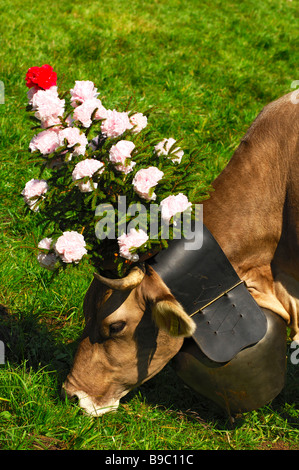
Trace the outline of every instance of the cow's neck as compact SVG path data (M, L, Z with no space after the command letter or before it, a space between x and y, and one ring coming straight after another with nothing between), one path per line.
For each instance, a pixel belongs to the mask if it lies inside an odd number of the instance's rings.
M216 180L214 184L215 191L204 204L204 222L216 239L239 275L246 283L249 290L259 305L276 313L286 320L291 328L293 339L299 340L299 169L298 161L299 153L299 95L297 104L293 103L289 94L266 107L254 122L226 168Z
M205 224L216 239L237 271L243 269L246 259L251 264L269 263L272 259L280 237L282 221L282 211L283 203L275 204L274 199L266 185L267 176L260 171L253 161L245 160L244 156L246 144L242 144L238 152L228 166L214 184L215 191L209 200L204 203L203 211ZM280 194L276 194L275 198L282 200L282 190Z
M214 183L214 190L209 200L205 201L203 209L204 223L214 236L239 274L243 276L252 266L262 269L268 269L273 261L282 232L282 228L285 221L285 205L289 185L291 161L290 155L294 150L294 139L284 127L288 117L285 111L286 103L282 100L280 107L276 104L267 106L258 117L244 138L227 166Z

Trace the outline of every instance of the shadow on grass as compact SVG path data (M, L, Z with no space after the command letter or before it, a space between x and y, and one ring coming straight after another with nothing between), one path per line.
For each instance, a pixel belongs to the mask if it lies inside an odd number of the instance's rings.
M43 323L39 318L32 314L27 314L23 318L21 314L7 312L6 306L0 305L0 340L4 342L5 358L5 362L9 362L11 365L15 364L19 365L26 362L27 367L37 371L42 368L57 373L59 383L62 383L70 368L77 345L77 341L65 343L58 339L54 327L52 332L47 324Z
M160 406L179 415L183 414L186 419L203 423L211 423L215 429L222 430L229 430L242 427L248 413L230 416L216 404L205 397L198 395L191 389L185 385L172 368L170 362L159 374L146 383L139 387L138 391L134 390L123 399L122 402L129 402L135 394L139 393L147 404L153 406ZM259 413L262 419L263 414L276 415L294 429L299 429L299 411L298 407L299 399L299 366L294 366L288 361L287 365L285 386L279 395L268 404L256 411Z
M193 390L186 386L182 380L177 375L170 362L161 372L150 380L131 392L121 400L121 403L128 403L137 394L144 403L150 406L161 408L186 419L191 422L194 421L199 422L205 426L208 422L221 429L231 429L232 424L229 416L214 403L204 397L199 396Z
M55 325L50 326L33 314L26 314L26 317L8 312L5 306L0 305L0 340L5 344L5 361L19 365L26 362L27 367L37 370L44 368L49 371L55 371L59 388L71 368L80 337L72 341L63 342L57 335ZM176 374L172 368L170 362L158 375L131 392L122 399L121 404L129 403L137 393L147 405L161 408L189 420L199 422L207 426L212 423L215 428L223 430L239 427L243 425L243 415L238 416L233 420L215 404L204 397L200 397L188 387L184 383ZM285 389L267 407L284 419L294 428L299 428L299 411L291 405L299 402L299 366L288 364ZM57 390L58 395L61 390Z
M25 317L18 313L10 313L5 306L0 305L0 340L5 344L5 361L11 364L21 365L25 362L27 367L37 371L43 368L48 371L55 371L59 388L71 368L80 337L71 342L64 343L57 337L56 324L49 324L35 315L26 313ZM170 409L179 414L183 414L192 419L203 421L214 419L219 419L225 423L227 419L216 406L204 399L200 399L192 390L186 387L182 381L168 364L159 374L138 388L134 390L121 400L123 404L129 402L136 393L141 394L147 403L165 409ZM60 390L56 390L59 395Z

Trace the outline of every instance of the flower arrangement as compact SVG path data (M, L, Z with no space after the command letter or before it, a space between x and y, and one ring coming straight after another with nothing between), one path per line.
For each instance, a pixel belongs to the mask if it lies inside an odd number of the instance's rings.
M22 193L28 211L33 211L46 236L37 245L37 258L41 266L52 270L72 264L76 265L84 258L88 258L98 272L109 270L122 277L131 265L168 246L168 240L164 238L160 229L154 238L138 223L137 213L126 213L124 222L118 203L120 196L125 196L127 205L141 204L146 211L146 219L149 220L152 203L160 207L159 219L169 222L170 227L169 238L173 237L175 226L174 216L185 211L192 211L192 205L206 197L208 188L190 166L195 159L200 162L199 151L185 152L174 138L161 138L151 127L149 121L150 111L140 112L127 108L123 111L107 109L99 98L99 92L92 81L76 81L74 87L62 96L58 91L57 75L50 65L38 67L31 67L26 74L26 85L28 89L28 110L36 125L29 146L30 156L39 170L37 177L27 182ZM125 226L125 230L114 237L96 235L96 224L106 216L105 212L97 216L98 204L107 204L115 210L116 226Z

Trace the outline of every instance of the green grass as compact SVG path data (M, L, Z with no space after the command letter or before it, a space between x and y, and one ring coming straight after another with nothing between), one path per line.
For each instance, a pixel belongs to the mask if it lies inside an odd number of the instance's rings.
M1 252L0 331L6 346L6 364L0 367L0 449L157 449L162 450L299 448L298 369L290 365L285 389L272 403L259 410L243 415L233 425L212 405L185 389L169 365L156 377L123 399L119 412L95 420L83 415L76 405L60 400L59 393L61 383L71 364L77 340L83 327L82 301L92 276L92 269L85 264L77 270L68 270L52 282L50 273L40 270L30 249L41 234L33 219L25 215L20 193L27 181L36 176L34 168L29 165L27 149L32 133L26 112L26 91L24 79L28 67L45 63L53 65L58 74L60 87L69 89L77 78L95 81L106 107L120 107L133 95L141 109L155 105L154 125L167 137L183 138L190 147L201 146L206 157L203 177L210 183L225 166L247 128L264 105L291 90L291 83L298 78L298 1L276 0L232 2L187 0L129 1L94 2L61 0L51 2L22 0L0 0L1 23L0 78L5 84L5 104L0 106L0 228Z

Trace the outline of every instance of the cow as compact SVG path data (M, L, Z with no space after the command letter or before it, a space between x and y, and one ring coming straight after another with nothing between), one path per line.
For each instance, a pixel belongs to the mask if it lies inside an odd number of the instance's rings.
M275 330L282 343L286 340L285 331L288 326L292 340L299 340L299 164L299 106L292 92L265 106L250 127L227 165L214 182L210 196L203 204L204 224L214 236L241 280L245 282L248 290L259 306L282 325L282 330ZM86 325L70 371L62 387L68 397L77 397L81 408L89 414L97 416L118 408L120 399L133 389L153 377L172 359L180 358L186 344L190 344L196 325L151 265L146 263L134 266L124 279L111 279L96 273L86 294L83 307Z

